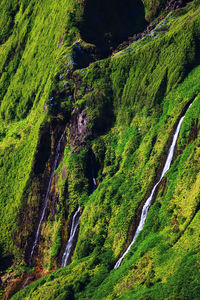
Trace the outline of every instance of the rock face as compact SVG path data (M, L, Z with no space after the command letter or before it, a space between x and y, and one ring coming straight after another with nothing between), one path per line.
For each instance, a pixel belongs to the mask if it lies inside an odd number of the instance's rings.
M16 243L19 243L19 248L24 248L25 259L27 263L30 256L31 248L33 244L34 236L36 232L40 217L46 192L49 184L50 176L54 162L56 153L56 149L58 141L64 130L64 123L60 122L56 119L52 119L41 131L40 142L39 142L36 156L31 177L31 181L30 185L32 190L30 203L22 208L18 216L19 231L16 234ZM63 138L61 143L61 147L60 154L58 158L58 166L63 157L64 147L65 143ZM45 217L54 214L54 207L55 203L52 204L52 207L48 209L48 213L45 213ZM53 191L54 199L57 191ZM38 200L38 203L35 203L36 199ZM55 190L54 183L53 185Z
M75 146L79 146L80 145L84 142L86 135L86 133L89 133L88 126L88 118L85 110L81 112L78 110L76 110L72 116L72 121L70 127L70 138L72 142Z

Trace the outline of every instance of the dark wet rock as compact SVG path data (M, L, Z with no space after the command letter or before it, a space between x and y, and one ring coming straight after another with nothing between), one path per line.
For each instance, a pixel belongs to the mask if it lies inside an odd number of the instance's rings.
M105 54L109 52L111 48L115 47L124 40L133 34L143 31L146 25L144 9L144 6L141 0L132 1L128 0L109 0L111 1L103 0L98 0L96 1L90 0L85 1L83 20L80 25L80 30L83 40L90 43L95 44L100 51Z
M74 67L80 69L78 68L83 68L87 67L90 63L94 61L94 57L93 59L92 54L93 51L90 49L85 49L79 44L81 43L75 42L73 46L73 57Z

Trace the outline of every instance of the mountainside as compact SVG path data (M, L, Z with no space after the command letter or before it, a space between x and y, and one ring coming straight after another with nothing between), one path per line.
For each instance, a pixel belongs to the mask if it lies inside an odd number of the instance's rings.
M3 299L188 299L200 299L200 226L200 132L200 2L179 0L109 0L73 0L0 0L0 9L0 215L0 294ZM149 198L157 182L143 227L138 231L144 204ZM125 252L137 233L137 238L117 269L115 264ZM173 142L175 146L168 169L162 173Z

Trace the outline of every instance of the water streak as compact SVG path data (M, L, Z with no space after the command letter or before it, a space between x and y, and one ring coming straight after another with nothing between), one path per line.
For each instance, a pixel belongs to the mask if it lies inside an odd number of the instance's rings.
M44 202L42 212L38 226L34 242L31 252L29 262L29 264L31 264L33 256L36 246L38 242L40 231L43 219L44 219L45 214L48 202L49 193L51 188L51 185L54 173L57 167L57 165L60 153L61 143L62 140L65 133L65 131L64 131L59 140L57 145L55 158L53 166L52 171L48 185L48 187L46 193Z
M80 208L79 206L73 217L69 240L68 241L62 258L61 267L65 267L69 262L72 252L75 238L78 230L78 228L80 221ZM91 172L92 179L93 183L93 187L92 192L93 193L97 187L97 185L95 177L95 166L94 168L95 162L94 164L95 159L93 151L91 150L90 158Z
M93 152L91 149L90 160L91 168L91 172L93 184L92 194L96 189L97 187L97 183L95 177L95 157Z
M162 173L160 178L153 188L149 197L145 203L143 207L141 216L140 221L132 241L122 256L117 262L114 267L114 269L117 269L120 265L122 261L125 256L129 251L131 247L135 241L139 233L143 228L148 212L149 209L151 205L155 191L157 187L160 183L165 174L169 169L173 158L175 148L177 139L180 131L181 125L185 116L185 115L180 119L180 120L176 128L173 138L172 143L168 152L168 154ZM192 104L190 104L185 114L187 113Z
M71 256L72 251L74 242L80 221L80 208L79 206L75 213L72 220L72 224L70 234L69 240L68 241L62 258L61 267L65 267L69 262L69 260Z

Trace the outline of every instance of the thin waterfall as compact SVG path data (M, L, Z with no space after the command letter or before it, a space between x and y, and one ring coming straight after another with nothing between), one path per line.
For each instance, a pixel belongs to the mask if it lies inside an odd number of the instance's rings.
M80 207L78 207L78 208L74 214L72 221L72 224L70 232L70 236L68 241L64 252L62 258L61 267L64 267L69 263L70 259L73 249L73 247L78 229L78 228L80 221ZM92 193L94 192L97 187L97 185L95 177L94 164L95 159L94 158L94 154L92 150L91 149L90 159L91 173L93 185Z
M48 202L49 193L51 188L52 181L55 170L56 170L59 157L60 154L61 142L65 133L65 131L64 131L59 140L58 143L56 150L56 153L52 170L46 193L44 202L42 212L38 226L34 242L31 252L29 262L29 264L31 264L33 256L36 246L37 245L40 233L41 226L44 218Z
M74 242L78 228L80 221L80 208L79 206L75 213L72 220L72 224L70 234L69 240L68 241L62 258L61 267L65 267L69 262L71 255L74 243Z
M117 269L120 265L123 259L129 251L131 247L135 241L140 231L143 229L144 225L148 212L149 209L152 203L152 201L155 191L157 187L160 183L165 174L169 169L173 158L175 148L177 139L180 131L181 125L185 116L185 115L180 119L180 120L176 128L173 138L172 143L168 152L168 154L162 173L160 178L153 188L149 197L145 203L143 207L141 216L140 221L132 241L122 256L117 262L114 267L114 269ZM190 104L185 114L187 113L192 104Z
M90 158L91 172L92 179L93 185L92 193L96 190L97 186L97 183L95 177L95 166L94 168L95 164L95 156L92 150L91 150L90 154Z

